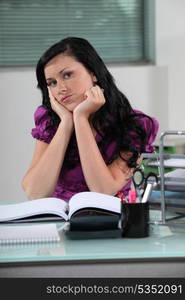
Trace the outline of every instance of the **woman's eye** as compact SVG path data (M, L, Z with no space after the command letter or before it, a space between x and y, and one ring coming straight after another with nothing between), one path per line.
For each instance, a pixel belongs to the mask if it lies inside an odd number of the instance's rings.
M52 82L47 82L47 85L53 87L55 87L57 83L56 81L50 81Z
M64 73L63 76L64 79L66 79L70 78L71 74L72 73L67 72L69 73Z

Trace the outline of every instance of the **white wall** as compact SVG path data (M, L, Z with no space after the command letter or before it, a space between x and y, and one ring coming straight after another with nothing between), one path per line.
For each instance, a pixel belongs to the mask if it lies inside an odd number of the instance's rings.
M21 180L30 162L33 151L34 141L30 135L31 128L33 127L33 113L35 108L39 103L39 94L36 88L35 89L36 83L33 69L25 69L19 68L17 69L7 69L1 70L0 75L1 106L0 115L1 133L0 142L1 140L0 157L0 164L1 168L0 175L0 185L2 201L10 201L22 199L26 199L24 194L20 186L21 184Z
M184 117L185 107L185 93L184 89L185 67L184 53L185 53L185 0L156 0L156 54L157 66L134 66L112 65L108 67L114 76L119 87L127 96L134 107L140 109L149 114L156 117L160 123L160 132L169 129L185 129ZM30 163L34 147L34 141L30 134L31 129L34 125L33 120L33 113L36 107L41 103L40 92L36 89L35 72L34 68L17 68L11 69L7 68L0 70L1 109L0 113L1 135L0 162L1 169L0 176L0 180L1 196L3 201L17 201L26 199L20 185L22 178Z
M176 130L180 130L185 129L185 61L185 0L156 0L156 53L157 65L164 66L168 66L168 92L169 114L169 129Z
M112 66L108 68L114 76L116 80L118 86L126 95L130 101L133 107L138 109L150 115L155 117L159 120L160 124L160 132L164 130L168 127L168 111L164 118L164 111L168 105L168 68L165 66L129 66Z

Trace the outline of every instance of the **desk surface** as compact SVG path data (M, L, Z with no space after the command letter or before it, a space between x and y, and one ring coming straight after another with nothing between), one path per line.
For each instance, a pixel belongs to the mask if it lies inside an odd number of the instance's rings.
M72 240L67 237L63 228L66 224L63 222L57 222L57 227L61 238L60 242L52 243L47 243L20 245L0 245L0 267L5 268L6 266L21 265L33 263L40 264L53 264L80 263L107 262L105 261L113 262L117 261L121 262L136 261L154 261L169 260L185 262L185 225L171 225L167 226L154 224L150 224L150 236L145 238L132 238L96 239ZM160 218L160 211L152 211L150 214L150 221L156 221Z
M57 227L60 235L60 242L34 244L0 245L0 263L13 262L49 261L64 260L82 260L115 259L123 259L140 258L138 259L152 258L185 257L185 226L170 225L168 226L153 224L150 225L150 236L146 238L114 238L73 240L67 237L63 229L66 223L62 222L56 222ZM152 220L157 220L160 212L153 214ZM9 226L14 226L13 224Z

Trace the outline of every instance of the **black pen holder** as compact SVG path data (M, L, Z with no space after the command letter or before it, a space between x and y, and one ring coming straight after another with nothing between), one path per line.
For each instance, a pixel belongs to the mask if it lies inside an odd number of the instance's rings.
M121 203L121 221L122 237L137 238L148 237L149 235L149 203L147 202L145 203Z

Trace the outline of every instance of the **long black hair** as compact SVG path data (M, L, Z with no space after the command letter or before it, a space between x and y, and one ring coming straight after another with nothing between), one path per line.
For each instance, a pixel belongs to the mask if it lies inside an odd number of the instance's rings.
M51 108L44 71L45 65L54 57L59 54L64 53L75 58L78 62L82 63L85 68L95 75L97 80L96 84L100 86L104 90L104 94L106 102L93 116L92 120L92 124L95 129L102 137L102 142L104 149L114 140L116 143L116 148L108 162L110 163L119 156L126 160L129 167L136 167L136 162L140 153L144 152L146 144L152 132L153 122L151 118L145 114L139 113L133 110L127 98L117 87L113 77L108 70L103 61L91 44L87 40L76 37L68 37L51 46L42 56L37 63L36 72L38 87L42 93L42 105L48 109L55 126L57 127L60 121L59 117ZM147 135L144 127L139 120L142 117L147 117L151 122L151 132ZM127 159L122 154L129 151L130 155ZM134 136L132 136L131 132L134 132ZM132 142L134 138L135 143Z

